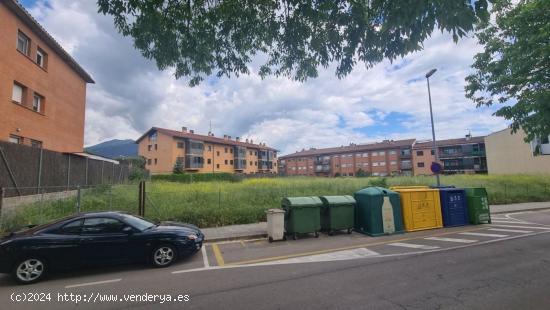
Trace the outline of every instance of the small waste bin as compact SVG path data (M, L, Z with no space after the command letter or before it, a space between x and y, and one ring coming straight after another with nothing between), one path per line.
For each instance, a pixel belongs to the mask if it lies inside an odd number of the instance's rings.
M354 195L356 202L355 231L372 236L377 236L398 233L403 233L403 221L399 193L380 187L370 187L357 191Z
M443 227L439 191L436 189L431 189L427 187L412 187L408 188L404 187L390 187L390 190L394 190L400 194L400 198L405 230L406 232L438 228Z
M491 218L489 205L488 200L488 196L485 188L465 188L466 197L468 209L470 223L472 224L491 223Z
M439 189L440 198L443 221L443 225L446 227L469 225L469 216L468 209L466 201L466 195L464 190L453 186L444 186L438 187L434 186L431 188L435 188Z
M321 209L321 229L331 235L332 235L334 231L343 230L347 230L348 234L351 233L354 226L355 199L351 196L321 196L320 198L323 203L323 207Z
M285 211L281 209L269 209L266 211L267 219L267 229L269 243L270 242L282 240L285 240L284 229L284 219Z
M318 232L321 230L320 221L320 208L322 205L322 201L317 197L287 197L282 199L282 207L285 211L285 229L287 234L291 234L296 241L298 234L314 233L315 237L319 236Z

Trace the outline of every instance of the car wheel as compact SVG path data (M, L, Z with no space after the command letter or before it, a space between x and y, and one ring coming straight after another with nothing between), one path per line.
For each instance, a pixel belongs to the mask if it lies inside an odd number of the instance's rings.
M46 272L46 264L44 260L40 258L34 257L28 257L17 262L13 270L13 275L14 279L20 283L25 284L29 284L37 282L41 280L44 276Z
M153 251L151 260L154 267L167 267L171 265L176 259L176 252L175 248L171 245L158 245Z

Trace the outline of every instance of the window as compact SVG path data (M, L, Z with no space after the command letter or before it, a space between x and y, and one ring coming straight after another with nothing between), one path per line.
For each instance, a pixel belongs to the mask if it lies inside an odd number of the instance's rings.
M212 151L212 148L209 144L208 149L209 152Z
M231 154L233 153L233 149L231 148L229 149Z
M233 160L230 160L230 164L233 165Z
M379 162L380 166L386 166L386 162L380 162L380 164Z
M156 143L154 146L155 150L158 150L158 146Z
M368 153L363 153L363 157L368 157Z
M23 138L19 136L14 135L10 135L9 138L9 142L17 144L23 144Z
M423 156L423 154L424 156L423 151L416 151L416 155L419 156Z
M22 53L28 56L30 51L30 39L24 34L20 31L18 32L17 45L17 50L18 50Z
M392 150L388 153L391 155L395 155L398 153L394 150Z
M40 141L31 139L31 146L35 148L42 148L42 142Z
M355 154L355 157L361 157L361 155L362 154L359 153Z
M395 165L398 163L395 161L391 161L390 163L391 165Z
M226 146L224 149L225 154L226 153L228 153L228 149Z
M115 219L107 218L87 218L84 220L84 224L82 228L82 234L101 234L118 233L122 233L123 229L127 225L122 222Z
M158 161L156 157L154 160L154 163L156 166Z
M152 164L152 160L151 159L147 159L147 164L150 165Z
M207 164L211 164L211 159L207 159Z
M434 150L431 150L431 154L432 156L436 154L435 153Z
M157 139L157 132L154 132L150 134L148 138L150 142L151 141L156 141Z
M422 168L425 166L424 163L425 162L418 162L417 165L417 167Z
M148 145L148 151L151 151L152 147L152 145Z
M36 93L34 93L33 100L32 109L37 112L42 112L42 109L44 98L40 95Z
M376 152L372 152L372 156L378 156L378 153Z
M252 156L252 151L249 151L250 156Z
M45 68L46 68L47 64L47 53L46 53L40 48L38 48L37 51L36 58L36 62L40 67Z
M178 142L177 144L177 148L183 149L184 147L184 143L182 142Z
M59 228L54 231L55 234L72 235L76 235L80 234L82 226L82 220L80 219L68 223Z
M254 155L257 156L257 151L256 152L255 150Z
M220 167L220 165L218 164L216 164L216 168L219 169Z
M378 162L374 162L373 161L372 166L378 166L379 165Z
M251 162L250 160L250 166L254 165L253 164L252 160Z
M225 165L227 165L228 164L228 160L225 160Z
M14 82L12 92L12 101L21 104L23 103L23 95L25 91L26 88L23 86L19 84Z
M258 166L258 164L256 160L254 163L255 166Z
M385 155L385 151L380 151L379 154L380 156L384 156Z

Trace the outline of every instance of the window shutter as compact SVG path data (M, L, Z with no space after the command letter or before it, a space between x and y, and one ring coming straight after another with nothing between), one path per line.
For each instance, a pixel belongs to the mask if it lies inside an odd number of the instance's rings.
M13 87L12 96L12 100L18 102L18 103L22 103L22 99L23 91L22 87L16 84L14 84Z

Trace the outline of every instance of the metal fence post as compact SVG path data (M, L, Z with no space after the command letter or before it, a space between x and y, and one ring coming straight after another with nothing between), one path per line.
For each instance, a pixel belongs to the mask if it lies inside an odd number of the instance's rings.
M109 189L108 193L109 197L108 196L109 200L108 198L109 201L108 204L109 202L109 210L112 210L112 185L109 185Z
M37 192L35 193L39 194L39 190L41 186L42 169L43 159L43 148L40 148L39 164L38 173L37 188Z
M507 185L505 182L504 187L504 202L506 205L507 201Z
M221 208L221 188L219 188L218 199L218 207Z
M77 187L77 192L76 209L77 213L80 213L81 211L81 188L79 184Z
M68 158L68 163L67 180L67 191L69 190L70 186L70 179L71 163L71 156L69 153Z
M139 186L139 200L138 211L138 215L143 217L144 216L145 208L145 201L146 197L145 188L145 181L140 181Z

